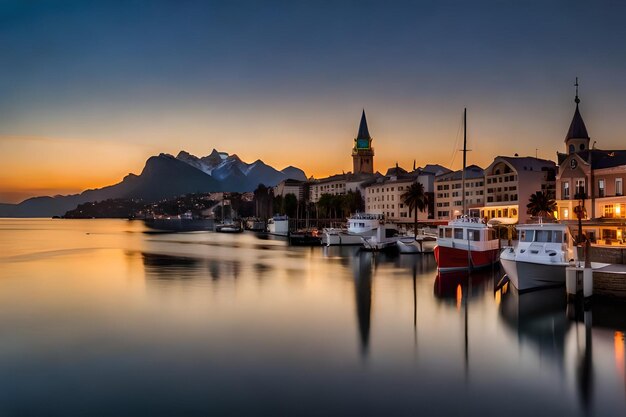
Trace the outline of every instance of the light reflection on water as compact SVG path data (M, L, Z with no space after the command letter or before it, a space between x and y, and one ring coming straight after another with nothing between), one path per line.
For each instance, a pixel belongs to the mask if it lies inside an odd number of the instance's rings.
M566 303L562 289L519 295L507 286L495 289L502 275L498 269L465 274L437 275L433 256L370 254L352 247L292 248L279 239L262 239L250 233L236 236L210 233L166 234L145 233L141 223L113 220L74 221L60 220L0 220L0 414L119 415L295 414L424 415L476 414L499 415L620 415L626 410L626 380L624 344L626 308L620 303L596 303L589 312Z

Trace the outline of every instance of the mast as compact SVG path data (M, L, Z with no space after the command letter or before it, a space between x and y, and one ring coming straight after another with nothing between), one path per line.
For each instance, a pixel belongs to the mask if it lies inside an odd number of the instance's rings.
M463 147L463 157L462 180L462 215L464 216L466 213L465 184L466 167L467 141L467 117L466 119L467 114L467 110L468 109L464 108L463 121L464 138Z

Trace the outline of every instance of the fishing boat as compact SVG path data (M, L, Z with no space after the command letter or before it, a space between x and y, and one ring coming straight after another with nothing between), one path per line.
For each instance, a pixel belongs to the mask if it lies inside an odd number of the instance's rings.
M440 271L469 270L490 266L498 262L500 250L500 241L497 237L495 230L486 224L482 219L466 216L465 180L467 145L467 112L465 108L463 120L464 134L463 155L462 188L461 192L463 213L459 218L449 221L447 225L438 227L437 245L434 249L435 258Z
M347 228L326 228L322 230L322 244L327 246L340 245L363 245L363 238L367 239L375 235L378 227L382 224L389 230L393 229L397 231L397 226L385 222L383 214L357 213L347 219Z
M288 240L290 245L299 246L319 246L321 243L321 237L317 229L305 229L299 230L288 234Z
M565 285L566 267L575 265L578 261L577 252L569 233L568 225L554 222L545 222L540 218L538 222L518 225L519 240L515 247L510 247L503 249L500 255L500 261L512 285L520 292ZM592 269L602 268L609 264L593 262L591 264Z

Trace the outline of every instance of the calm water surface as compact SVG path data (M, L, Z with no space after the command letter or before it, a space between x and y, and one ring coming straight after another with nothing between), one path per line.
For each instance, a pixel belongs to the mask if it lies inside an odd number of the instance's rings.
M142 223L117 220L0 220L0 415L417 415L626 415L626 379L624 337L626 309L622 304L596 303L588 313L565 304L563 289L519 296L507 287L494 291L502 275L498 269L468 276L452 275L438 277L433 256L405 255L390 257L360 252L355 248L294 248L280 240L262 239L253 234L227 235L211 233L147 234Z

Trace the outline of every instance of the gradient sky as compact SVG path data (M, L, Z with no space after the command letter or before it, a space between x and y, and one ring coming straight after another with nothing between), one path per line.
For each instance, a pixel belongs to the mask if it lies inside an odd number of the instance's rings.
M497 155L537 155L552 159L562 147L574 109L574 78L580 77L581 111L591 136L600 148L624 148L626 133L626 3L578 1L405 2L397 1L263 1L0 1L0 202L14 202L33 195L68 193L119 182L127 172L139 173L148 156L162 152L175 154L182 149L202 157L214 148L236 154L248 162L260 158L279 169L292 164L317 177L352 169L350 154L362 107L366 111L376 153L375 168L382 171L398 162L405 168L434 162L459 169L461 156L454 156L463 107L468 106L469 162L485 166Z

